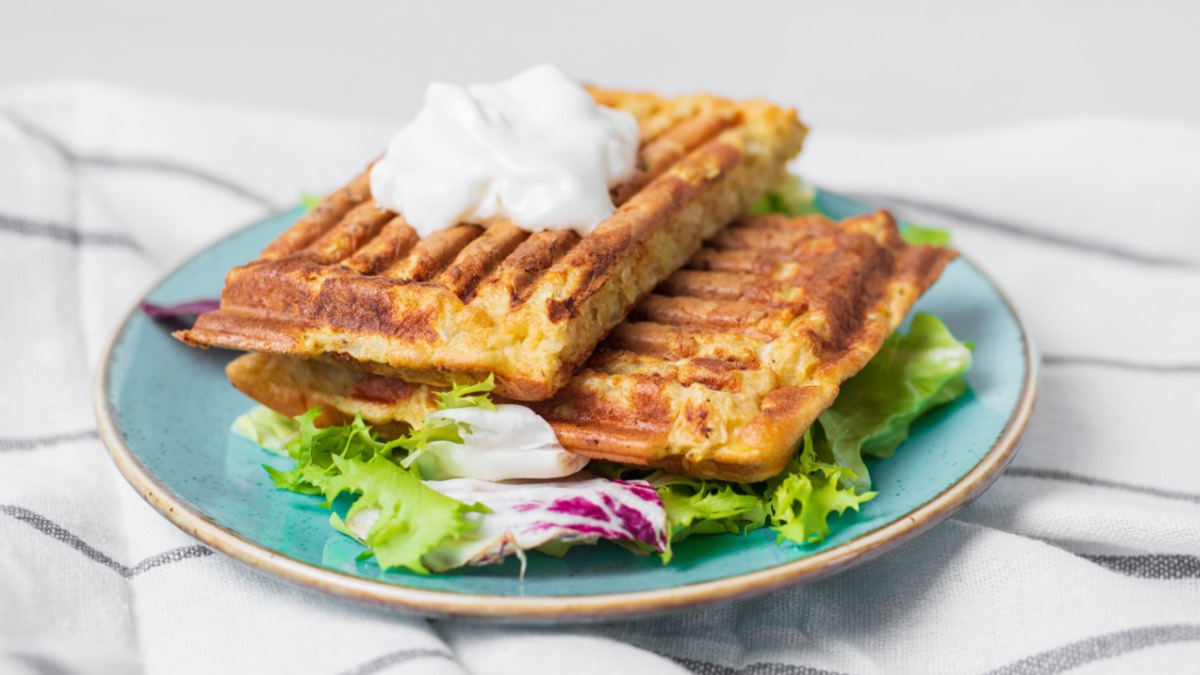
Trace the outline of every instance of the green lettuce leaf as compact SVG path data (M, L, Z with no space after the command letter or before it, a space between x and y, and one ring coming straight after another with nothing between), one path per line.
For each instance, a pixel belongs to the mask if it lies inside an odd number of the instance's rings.
M796 216L822 213L816 201L816 190L797 175L789 174L783 182L747 211L752 214L769 214L776 213L791 216Z
M307 211L310 211L323 201L324 197L321 195L305 191L301 193L299 201L301 206Z
M761 527L767 516L761 496L752 487L718 481L709 481L661 473L650 476L647 480L655 487L667 513L668 530L671 542L679 542L694 534L706 534L724 532L743 532Z
M944 247L949 245L951 240L949 232L940 229L930 228L910 223L903 223L900 229L901 236L908 244L919 245L925 244L938 247Z
M815 543L829 535L828 519L833 514L841 514L847 509L857 509L876 495L872 492L860 492L844 478L854 476L848 469L818 460L811 434L806 434L803 447L781 473L768 481L747 485L697 479L657 472L645 477L656 488L666 510L671 543L677 543L693 535L724 533L743 533L768 525L778 533L780 541L789 540L799 544ZM594 463L588 467L599 474L617 474L611 477L635 477L639 471L614 467L605 463ZM663 556L665 562L672 557L669 549Z
M266 447L269 442L296 462L292 469L283 470L263 465L276 487L303 494L324 496L328 507L339 494L359 495L347 513L347 519L369 508L380 513L362 540L369 548L365 555L374 555L383 570L401 566L424 575L429 572L420 559L440 544L461 537L475 529L477 523L466 514L488 512L481 504L466 505L443 495L422 484L418 471L401 465L420 454L428 443L439 441L462 443L463 424L447 419L434 420L400 438L387 441L377 438L360 415L347 425L320 428L315 424L322 411L318 406L291 420L271 411L257 408L235 420L234 431ZM478 384L457 386L440 396L439 408L477 406L495 409L488 394L495 385L491 377ZM331 515L331 523L340 533L355 536L336 513Z
M296 439L299 433L299 426L296 421L264 406L258 406L238 417L230 429L265 449L282 454L286 445Z
M801 450L780 474L767 481L766 498L768 502L771 526L779 535L779 541L788 540L801 544L820 542L829 534L828 517L835 512L840 515L848 508L857 511L861 504L874 498L875 492L858 492L850 482L842 479L853 478L853 472L843 467L818 460L811 432L806 432Z
M332 462L335 454L344 457L369 457L379 454L388 455L388 445L377 440L370 434L370 427L359 416L349 425L320 428L314 423L320 414L320 408L314 408L295 418L298 425L298 436L283 448L289 457L297 462L292 470L283 471L263 465L276 487L304 494L320 494L325 480L337 471Z
M965 375L973 360L969 346L955 339L938 317L918 312L907 335L894 334L887 339L878 354L854 377L844 383L834 404L818 418L835 464L849 470L853 475L840 477L864 489L869 488L871 480L862 456L889 457L908 436L910 426L915 419L930 408L951 401L964 393L966 388Z
M423 484L418 476L402 468L384 456L376 455L368 459L332 455L332 462L338 471L329 474L322 482L322 492L330 504L342 493L359 495L345 516L348 521L368 509L378 510L378 515L362 540L371 550L382 570L403 567L421 574L429 573L421 558L446 540L458 539L474 530L477 525L466 517L468 513L489 513L488 509L481 504L467 505L439 493ZM330 520L335 528L344 533L350 530L335 512Z
M450 409L476 406L495 411L495 405L489 395L495 386L493 374L489 374L487 380L474 384L453 385L450 391L435 393L439 400L438 409Z

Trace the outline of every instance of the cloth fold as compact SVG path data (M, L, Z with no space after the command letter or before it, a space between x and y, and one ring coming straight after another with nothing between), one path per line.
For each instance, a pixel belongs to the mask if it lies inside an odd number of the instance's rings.
M398 121L326 117L198 102L97 85L39 85L0 89L0 346L9 356L0 406L0 671L19 673L522 673L973 673L1130 672L1186 669L1200 657L1200 458L1191 427L1200 393L1200 211L1200 127L1159 119L1067 118L943 135L870 138L813 133L797 169L811 181L894 209L901 217L950 230L958 247L993 275L1027 322L1045 357L1040 401L1016 462L978 502L911 544L834 578L743 602L640 620L579 626L505 627L427 620L328 598L265 577L192 541L145 504L118 474L97 439L89 383L105 343L126 311L157 278L210 241L296 202L302 193L330 189L378 154Z

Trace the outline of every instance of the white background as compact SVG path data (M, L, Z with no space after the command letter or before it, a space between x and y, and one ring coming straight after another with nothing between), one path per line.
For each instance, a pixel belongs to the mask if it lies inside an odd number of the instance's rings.
M503 78L537 61L554 61L580 78L607 85L682 91L706 89L733 95L762 94L797 106L813 129L855 133L941 131L1079 113L1122 113L1200 121L1200 2L900 2L880 0L845 2L655 2L648 0L605 0L598 2L269 2L119 0L108 2L0 1L0 84L50 80L102 80L202 98L249 102L292 109L395 117L398 124L412 114L425 84L432 78L460 82Z

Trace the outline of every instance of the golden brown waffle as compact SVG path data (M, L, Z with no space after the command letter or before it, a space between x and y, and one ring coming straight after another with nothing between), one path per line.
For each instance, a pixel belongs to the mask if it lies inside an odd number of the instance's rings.
M737 102L701 95L666 99L652 94L591 90L599 103L631 112L640 124L639 172L612 192L618 211L583 238L571 231L524 232L505 220L485 228L465 223L421 239L400 215L379 209L371 198L367 173L333 194L270 244L256 260L228 273L219 311L203 315L192 330L176 334L187 343L331 360L382 375L431 384L472 381L495 374L498 393L515 400L543 400L557 391L600 341L652 288L685 263L705 240L780 182L787 160L798 152L805 132L793 111L762 101Z
M564 446L580 455L638 466L664 467L676 473L743 482L757 481L778 473L791 457L804 432L837 395L841 383L862 368L956 253L948 249L904 244L889 213L881 212L836 223L818 215L791 219L780 216L744 217L708 241L686 266L665 281L614 330L564 388L551 399L530 406L549 421ZM434 388L352 371L322 363L254 354L235 359L226 370L236 387L263 404L292 416L320 404L329 423L340 423L357 413L392 434L419 423L435 408Z

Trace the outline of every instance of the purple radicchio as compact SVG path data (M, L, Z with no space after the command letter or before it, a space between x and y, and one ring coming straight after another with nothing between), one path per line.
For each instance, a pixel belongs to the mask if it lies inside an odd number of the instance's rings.
M467 515L478 520L478 528L466 538L445 541L424 557L431 568L439 571L465 565L483 565L497 563L513 553L524 559L523 552L549 544L594 543L601 539L637 543L662 553L668 547L666 513L654 487L644 481L609 480L582 473L574 477L557 481L495 482L464 478L424 482L428 487L464 503L479 502L488 507L492 513ZM357 535L368 530L378 514L364 511L347 522L349 529Z
M158 322L179 327L190 327L198 315L217 310L220 305L220 301L216 299L200 299L173 305L160 305L148 302L142 302L140 306L142 311L151 319Z

